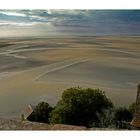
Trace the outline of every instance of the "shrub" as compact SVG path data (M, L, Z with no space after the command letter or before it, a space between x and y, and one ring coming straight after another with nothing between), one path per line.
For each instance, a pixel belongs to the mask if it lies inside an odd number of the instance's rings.
M102 114L104 109L112 108L113 106L112 102L105 96L105 92L99 89L93 89L89 88L85 89L82 89L78 87L76 88L71 88L64 91L62 95L62 99L59 101L54 109L50 114L50 119L49 119L51 123L59 123L75 125L81 125L85 126L90 127L91 124L101 121L98 118L97 113L100 114Z
M115 119L118 121L128 121L128 122L132 120L132 115L130 111L125 107L118 107L120 108L116 109L115 115Z
M97 114L100 121L99 124L94 125L93 123L93 127L96 126L103 128L115 128L116 126L115 127L114 114L115 114L114 111L115 113L114 108L110 108L112 109L105 109L102 114Z
M133 104L130 104L128 109L132 116L133 117L135 111L136 103L131 103Z
M48 123L49 115L49 114L52 110L52 108L49 104L45 102L42 102L40 103L36 106L34 111L28 118L29 121L33 121L40 122Z
M115 114L115 118L114 119L116 124L116 128L129 129L131 129L130 122L132 120L133 116L132 112L130 112L130 110L125 107L118 107L120 108L116 109Z

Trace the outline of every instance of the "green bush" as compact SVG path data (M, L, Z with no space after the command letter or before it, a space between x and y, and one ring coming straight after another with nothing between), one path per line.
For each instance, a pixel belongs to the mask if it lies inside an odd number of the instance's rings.
M128 121L128 122L132 120L132 115L130 111L125 107L118 107L120 108L116 109L115 115L115 119L118 121Z
M120 108L116 109L115 114L115 118L114 119L116 124L116 128L129 129L131 129L130 123L133 117L132 111L131 113L132 109L130 112L130 110L125 107L118 107Z
M94 123L92 127L96 127L95 126L97 127L98 125L98 127L103 128L115 128L115 124L114 117L115 112L114 108L110 108L112 109L105 109L102 114L97 114L100 121L99 123L95 125L94 125Z
M27 118L29 121L33 121L40 122L48 123L49 115L49 114L52 110L52 108L49 104L45 102L42 102L38 104L35 108L34 112Z
M90 89L92 88L83 89L78 87L76 88L71 88L64 91L62 95L62 99L59 101L54 109L50 114L50 123L58 123L76 125L81 125L85 126L90 127L91 124L96 123L100 121L97 114L102 114L104 109L112 108L113 106L112 102L105 96L105 92L99 89Z
M59 124L57 123L75 125L80 125L88 127L95 127L108 128L131 129L130 122L132 120L135 108L135 103L131 104L128 108L124 107L120 107L116 109L113 106L112 102L105 96L105 92L99 89L93 89L91 88L83 89L79 87L67 89L62 93L62 97L60 101L59 101L53 109L48 103L44 102L39 103L35 108L34 112L27 118L29 121L33 121L46 123L50 123ZM21 115L23 121L23 114L22 116Z
M130 104L128 109L132 116L133 117L135 111L136 103L131 103L133 104Z

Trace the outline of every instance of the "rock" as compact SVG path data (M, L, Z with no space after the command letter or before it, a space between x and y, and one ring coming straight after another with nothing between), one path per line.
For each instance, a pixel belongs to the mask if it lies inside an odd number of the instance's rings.
M87 130L89 129L83 126L75 126L71 125L57 124L53 124L55 125L51 125L49 126L50 130Z
M36 122L24 121L23 122L18 120L1 119L0 120L0 130L87 130L89 129L83 126L75 126L71 125L57 124L52 125L50 124L40 123Z
M133 117L133 121L132 119L131 124L134 130L135 129L140 129L140 84L138 84L137 89L138 87L137 92L136 105L135 112Z

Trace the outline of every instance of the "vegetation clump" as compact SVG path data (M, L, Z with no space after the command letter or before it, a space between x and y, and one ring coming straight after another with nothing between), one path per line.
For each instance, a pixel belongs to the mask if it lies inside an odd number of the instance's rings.
M82 126L91 127L98 127L107 128L111 127L113 128L130 129L130 122L132 119L135 107L135 104L130 105L129 108L124 107L120 107L116 109L115 108L112 103L110 99L106 97L105 92L99 89L95 89L89 88L83 89L79 87L74 87L76 88L70 88L65 90L62 94L62 98L58 102L54 108L49 105L48 103L44 102L39 103L36 107L34 111L28 118L28 120L32 121L48 123L55 124L65 124Z
M64 91L62 95L62 98L57 104L53 111L51 112L50 117L50 123L59 123L84 126L90 127L91 124L95 122L99 122L99 120L97 114L97 113L102 114L104 109L107 109L114 106L113 105L112 102L105 96L105 92L99 89L92 89L90 88L84 89L77 87L79 88L71 88Z
M29 121L41 122L45 123L49 123L49 119L48 121L49 117L49 114L52 110L53 108L46 102L42 102L40 103L36 106L34 111L33 112L28 118Z

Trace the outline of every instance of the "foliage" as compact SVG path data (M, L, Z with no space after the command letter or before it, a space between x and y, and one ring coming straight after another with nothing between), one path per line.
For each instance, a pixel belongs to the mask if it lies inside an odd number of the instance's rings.
M130 111L125 107L118 107L120 108L116 109L115 115L115 119L118 121L128 121L128 122L132 120L132 115Z
M120 108L116 109L115 114L115 118L114 118L116 126L116 128L129 129L131 129L130 122L132 121L134 110L135 105L133 104L131 105L130 105L128 109L125 107L118 107Z
M25 117L24 119L24 114L21 114L21 121L26 121Z
M52 108L49 104L45 102L42 102L40 103L36 106L34 111L28 118L29 121L33 121L40 122L48 123L49 115L49 114L52 110Z
M53 123L59 123L75 125L81 125L85 126L90 127L91 124L101 121L98 118L97 113L100 114L102 114L104 109L112 108L113 106L112 102L105 96L105 92L99 89L90 89L92 88L83 89L78 87L76 88L71 88L64 91L62 95L62 99L59 101L54 109L50 114L50 122Z
M128 109L132 116L133 117L135 111L136 103L131 103L133 104L130 104Z
M112 109L105 109L102 114L97 114L100 121L98 125L97 124L95 125L101 128L115 128L114 118L115 116L114 117L115 113L115 112L114 108L110 108ZM93 126L94 128L94 123Z
M113 128L126 129L131 129L130 122L132 120L135 109L136 104L135 103L131 104L128 108L124 107L120 107L116 109L114 107L111 101L106 97L105 92L99 89L93 89L91 88L83 89L79 87L75 87L77 88L72 88L65 90L62 94L62 98L61 98L53 109L48 103L44 102L39 103L35 108L34 112L28 117L28 120L33 121L47 123L58 123L74 125L80 125L88 127ZM24 116L22 114L21 117L22 121L24 120Z
M99 118L100 122L97 126L97 123L96 126L103 128L112 128L127 129L131 129L131 127L130 123L133 117L135 109L135 105L137 104L133 103L127 108L125 107L120 107L116 109L115 108L104 110L102 114L98 114L98 118ZM94 128L94 125L93 126Z

